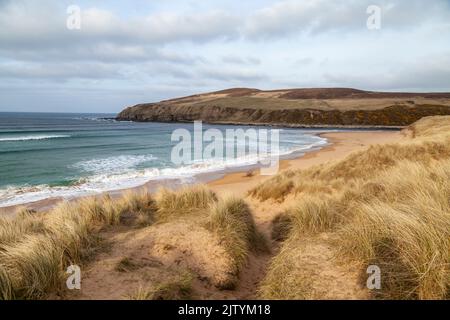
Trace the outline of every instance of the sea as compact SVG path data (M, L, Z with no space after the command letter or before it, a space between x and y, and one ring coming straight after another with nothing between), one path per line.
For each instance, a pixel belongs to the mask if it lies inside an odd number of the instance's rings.
M247 148L248 154L244 157L238 155L218 161L215 157L194 157L192 163L179 164L173 161L173 149L180 141L173 141L172 136L175 130L183 129L193 135L194 124L188 123L121 122L114 120L116 114L23 113L9 113L1 112L0 117L0 207L16 205L57 197L68 199L83 196L138 187L152 181L177 181L181 184L191 184L200 182L206 178L217 177L231 171L243 170L259 167L261 160L260 155L251 153L252 148ZM322 148L328 141L317 133L336 130L290 129L280 129L278 154L280 158L297 157L308 152ZM259 130L272 128L246 126L214 125L203 124L202 129L204 133L211 129L221 130L224 140L228 129ZM246 141L249 145L259 141Z

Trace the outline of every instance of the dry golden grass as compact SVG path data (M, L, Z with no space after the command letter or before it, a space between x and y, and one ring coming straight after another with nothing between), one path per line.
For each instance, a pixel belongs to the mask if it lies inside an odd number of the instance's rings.
M24 211L19 210L18 214L16 219L2 218L0 216L0 250L3 245L15 242L21 239L24 235L38 233L42 232L44 228L43 218L40 215L24 214Z
M118 262L115 268L116 271L122 272L126 272L133 271L139 268L140 266L140 265L136 263L133 259L126 257L124 257Z
M257 187L250 190L248 194L262 201L267 201L265 200L272 199L278 201L283 201L287 195L291 192L294 187L294 183L291 178L294 176L294 172L290 171L286 171L278 175L271 179L266 183L262 183Z
M326 164L315 166L305 170L289 171L284 172L266 181L249 191L249 195L261 201L271 200L284 201L287 196L293 194L292 190L298 195L304 193L327 194L340 193L345 186L349 189L362 181L366 181L404 161L414 161L431 166L433 162L450 158L450 149L449 145L450 135L449 125L450 115L440 117L426 117L411 126L405 131L415 137L394 144L376 145L370 147L366 150L353 153L343 160Z
M8 300L13 299L13 290L11 280L5 266L2 264L0 264L0 300Z
M261 288L261 295L265 298L287 298L300 299L313 297L314 288L308 282L299 284L297 279L308 279L308 274L298 262L303 238L316 237L325 232L336 237L335 249L343 261L352 261L355 267L360 268L361 280L366 276L366 267L373 264L382 268L382 290L374 292L374 297L401 299L450 299L450 117L431 117L420 120L405 131L409 138L395 144L373 146L367 150L354 153L344 160L278 176L257 187L249 193L259 200L273 199L281 201L291 194L295 199L287 212L289 225L282 226L289 232L280 252L273 260ZM272 184L276 190L284 185L293 184L291 193L275 192L273 196L267 197Z
M264 237L257 231L250 208L244 200L237 198L231 197L220 201L211 208L208 224L208 228L215 233L219 235L220 239L233 262L233 269L230 273L231 277L219 286L224 289L230 289L235 287L238 275L242 267L245 263L248 255L251 250L267 250L267 246Z
M147 191L137 192L133 192L129 191L120 199L116 205L110 201L105 201L105 208L111 206L116 208L111 211L116 212L115 216L118 216L121 224L132 224L142 227L148 226L154 222L156 218L157 207L156 202L153 198Z
M343 220L342 214L339 210L339 203L334 199L330 197L322 197L311 195L307 195L302 197L300 201L291 209L290 216L291 214L292 228L298 232L304 234L315 234L331 230Z
M192 286L193 276L189 272L185 272L178 277L162 283L150 288L145 288L141 287L133 294L125 298L131 300L187 300L191 299L192 291Z
M174 191L167 189L162 189L157 193L156 198L158 208L157 213L158 219L165 220L175 217L179 217L186 214L206 211L211 205L217 201L217 196L204 185L196 185L198 186L184 188L178 191Z
M51 290L57 291L63 282L62 279L62 268L63 252L59 244L52 239L44 235L26 236L23 240L17 244L12 246L4 246L0 256L1 263L7 271L14 297L39 298L45 297L46 293Z
M271 238L276 241L283 241L287 239L291 231L292 227L292 218L290 213L288 212L284 212L279 214L273 219L272 223L271 234Z
M450 285L450 161L443 161L437 165L431 166L408 162L404 163L382 175L376 183L381 190L376 197L355 203L354 215L340 231L340 238L343 244L342 251L365 264L377 264L383 272L384 286L379 295L384 298L397 298L441 299L449 298L448 293Z
M206 232L212 235L211 239L219 239L227 260L220 287L229 288L235 285L242 267L246 260L250 250L261 250L265 248L264 238L257 232L249 207L243 200L232 198L219 201L216 195L204 186L195 186L177 191L161 190L157 195L155 201L149 194L140 192L128 193L116 200L108 196L82 199L76 202L62 202L45 215L21 210L14 219L1 219L0 224L0 299L45 299L49 293L64 295L65 269L72 264L84 265L94 259L102 243L100 236L101 231L113 232L117 230L124 230L124 226L134 228L156 222L162 224L175 222L173 218L182 219L197 224ZM179 274L175 279L138 292L129 298L138 299L189 299L192 278ZM139 267L132 259L124 258L117 263L115 270L123 273L135 271ZM121 224L122 228L104 229Z
M313 284L309 275L302 268L301 261L299 257L301 253L298 248L297 236L292 234L284 243L279 253L272 259L266 276L260 285L259 291L259 295L262 299L275 300L304 300L313 299Z
M58 293L62 288L64 272L67 266L74 263L79 264L92 257L94 251L99 244L97 233L101 228L119 223L121 219L120 215L126 213L130 210L139 210L136 215L144 213L149 216L154 215L154 210L150 204L155 203L148 194L137 194L131 203L127 197L115 201L108 197L100 199L94 198L87 198L75 203L63 202L46 214L35 214L21 209L14 219L0 219L0 299L37 299L44 298L49 292Z

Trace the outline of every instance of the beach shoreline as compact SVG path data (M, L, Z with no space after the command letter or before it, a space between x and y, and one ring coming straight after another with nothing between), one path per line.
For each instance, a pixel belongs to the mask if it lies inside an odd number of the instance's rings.
M339 160L344 158L353 152L361 150L372 145L396 142L402 138L401 131L385 131L378 130L374 131L356 131L324 133L318 135L328 140L328 145L316 150L307 153L302 156L291 159L280 160L280 172L290 169L294 170L305 169L312 166L322 164L330 161ZM247 177L247 172L228 173L223 178L214 180L208 184L213 191L223 195L229 195L240 196L245 195L247 191L273 176L262 176L257 173L251 177Z
M370 131L353 131L320 133L319 136L327 139L328 144L317 150L309 151L294 158L280 160L279 172L289 169L304 169L319 164L334 160L342 159L354 151L361 150L371 145L398 141L402 136L400 131L386 130L372 130ZM232 172L228 172L213 179L208 179L205 183L214 191L222 195L230 195L241 196L246 195L247 191L272 176L263 176L259 174L259 169L241 169ZM43 200L23 204L0 208L0 216L13 216L18 208L25 208L39 212L47 211L63 200L62 198L48 198ZM175 189L182 186L179 180L173 179L169 180L152 180L138 187L106 192L114 197L117 197L128 191L148 190L150 193L161 187L170 187ZM85 196L74 198L69 201L76 201Z

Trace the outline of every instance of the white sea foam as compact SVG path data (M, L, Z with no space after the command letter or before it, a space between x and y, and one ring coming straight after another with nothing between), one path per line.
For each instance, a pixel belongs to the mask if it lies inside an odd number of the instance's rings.
M8 137L4 137L0 138L0 142L4 142L21 141L40 140L52 139L61 138L67 138L71 136L69 135L28 135L26 136Z
M96 159L80 162L75 165L82 170L93 174L81 179L78 183L72 186L50 187L46 185L16 188L12 187L0 190L0 207L15 205L56 197L60 197L68 199L77 197L130 188L137 187L153 180L178 179L186 183L194 183L197 175L206 173L225 172L232 169L255 165L264 160L256 155L248 155L242 158L230 159L221 161L213 160L198 161L186 166L175 168L158 168L136 169L135 167L144 162L155 160L150 154L140 156L124 156ZM327 144L327 140L316 136L317 140L309 144L297 146L293 148L282 148L279 155L283 157L295 153L302 153L319 148Z
M151 155L123 155L119 156L104 158L94 159L80 162L73 165L73 167L80 169L84 171L98 174L106 172L111 173L115 173L122 172L135 167L140 164L158 159Z
M102 122L112 122L110 123L118 122L118 121L112 118L108 118L94 117L76 117L72 119L77 120L91 121ZM128 121L131 122L133 121Z

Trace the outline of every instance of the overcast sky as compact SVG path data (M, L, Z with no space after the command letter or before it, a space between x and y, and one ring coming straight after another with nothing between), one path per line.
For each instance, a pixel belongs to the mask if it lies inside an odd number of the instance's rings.
M199 0L177 1L137 0L133 1L105 0L82 1L74 0L0 0L0 111L118 112L125 106L191 94L234 87L251 87L265 89L304 87L353 87L362 89L396 91L450 91L450 0L292 0L280 1L258 0ZM67 29L67 7L76 4L81 10L81 30ZM366 24L369 15L366 11L369 4L381 7L381 29L369 30Z

